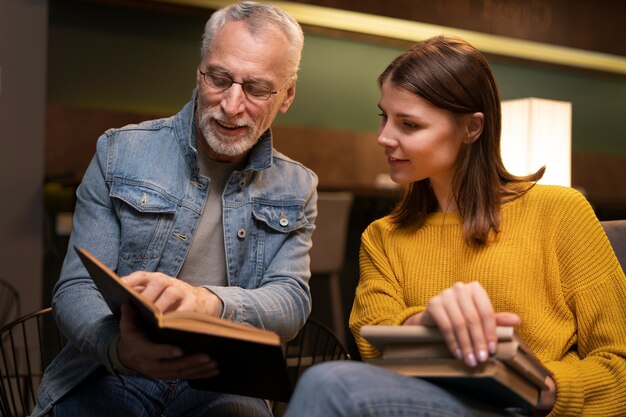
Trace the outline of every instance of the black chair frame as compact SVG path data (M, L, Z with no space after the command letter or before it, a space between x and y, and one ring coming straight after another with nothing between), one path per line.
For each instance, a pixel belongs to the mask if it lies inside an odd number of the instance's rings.
M36 402L37 391L44 369L65 344L65 340L56 326L51 313L52 309L48 307L26 315L17 319L0 329L0 338L2 342L0 346L0 416L5 417L21 417L30 414Z

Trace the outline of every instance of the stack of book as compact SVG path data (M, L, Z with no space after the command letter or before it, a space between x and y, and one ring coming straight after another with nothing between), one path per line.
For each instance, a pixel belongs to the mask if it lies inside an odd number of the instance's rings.
M550 373L536 357L512 327L497 327L498 342L496 352L485 361L474 367L470 367L452 355L437 328L422 326L384 326L363 326L359 334L382 353L380 357L367 362L407 376L418 377L487 401L497 406L532 408L537 406L541 390L547 388L544 381Z

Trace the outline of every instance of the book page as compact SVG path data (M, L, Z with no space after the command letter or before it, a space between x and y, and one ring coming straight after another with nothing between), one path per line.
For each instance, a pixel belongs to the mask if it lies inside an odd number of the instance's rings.
M156 322L157 327L191 331L195 333L200 333L276 345L280 344L280 339L276 333L237 323L220 318L200 313L184 311L173 311L162 314L154 304L126 283L114 272L85 250L76 248L78 254L103 296L114 313L118 312L121 305L127 302L131 303L140 310L141 314L147 319Z
M249 341L268 344L280 344L280 338L276 333L269 331L233 322L216 317L192 312L174 311L163 315L161 322L161 327L174 328L199 333L209 334Z

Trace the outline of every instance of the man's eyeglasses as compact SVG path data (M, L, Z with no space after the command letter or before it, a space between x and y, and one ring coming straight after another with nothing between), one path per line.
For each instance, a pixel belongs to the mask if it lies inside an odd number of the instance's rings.
M284 89L292 77L290 77L284 85L279 89L274 91L266 85L248 81L238 82L233 80L230 76L223 74L209 71L205 72L199 71L202 75L205 82L208 86L220 92L226 91L234 84L238 84L242 86L242 90L248 99L263 101L269 100L272 96L277 94Z

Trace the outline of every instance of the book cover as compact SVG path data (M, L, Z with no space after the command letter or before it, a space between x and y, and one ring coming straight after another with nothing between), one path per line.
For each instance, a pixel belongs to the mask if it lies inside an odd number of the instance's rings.
M188 381L195 388L255 397L278 401L287 402L291 395L293 387L288 372L280 338L276 333L206 315L190 312L169 312L162 314L151 302L120 279L115 273L84 249L75 248L91 277L114 314L118 315L122 304L131 303L139 312L146 326L146 333L156 342L173 344L179 346L189 353L203 352L209 354L219 365L220 373L212 378Z
M425 379L441 386L450 388L478 398L481 398L496 406L509 407L534 408L539 402L540 388L530 382L519 374L510 370L504 363L494 358L489 359L476 367L470 368L461 361L454 358L420 359L375 359L367 362L407 376Z
M500 360L527 378L540 387L545 388L545 377L550 373L530 351L521 348L519 343L515 340L498 342L496 352L492 356ZM431 342L421 343L417 342L407 343L396 343L388 344L382 347L382 359L444 359L453 357L447 345L442 341L440 342Z
M541 389L546 388L545 379L550 373L534 355L512 327L497 327L498 343L496 353L485 362L474 368L467 367L462 361L453 357L437 327L415 326L384 326L363 326L360 334L381 352L382 357L370 361L370 363L410 376L420 377L437 383L468 390L478 395L485 395L490 402L505 406L535 407Z

